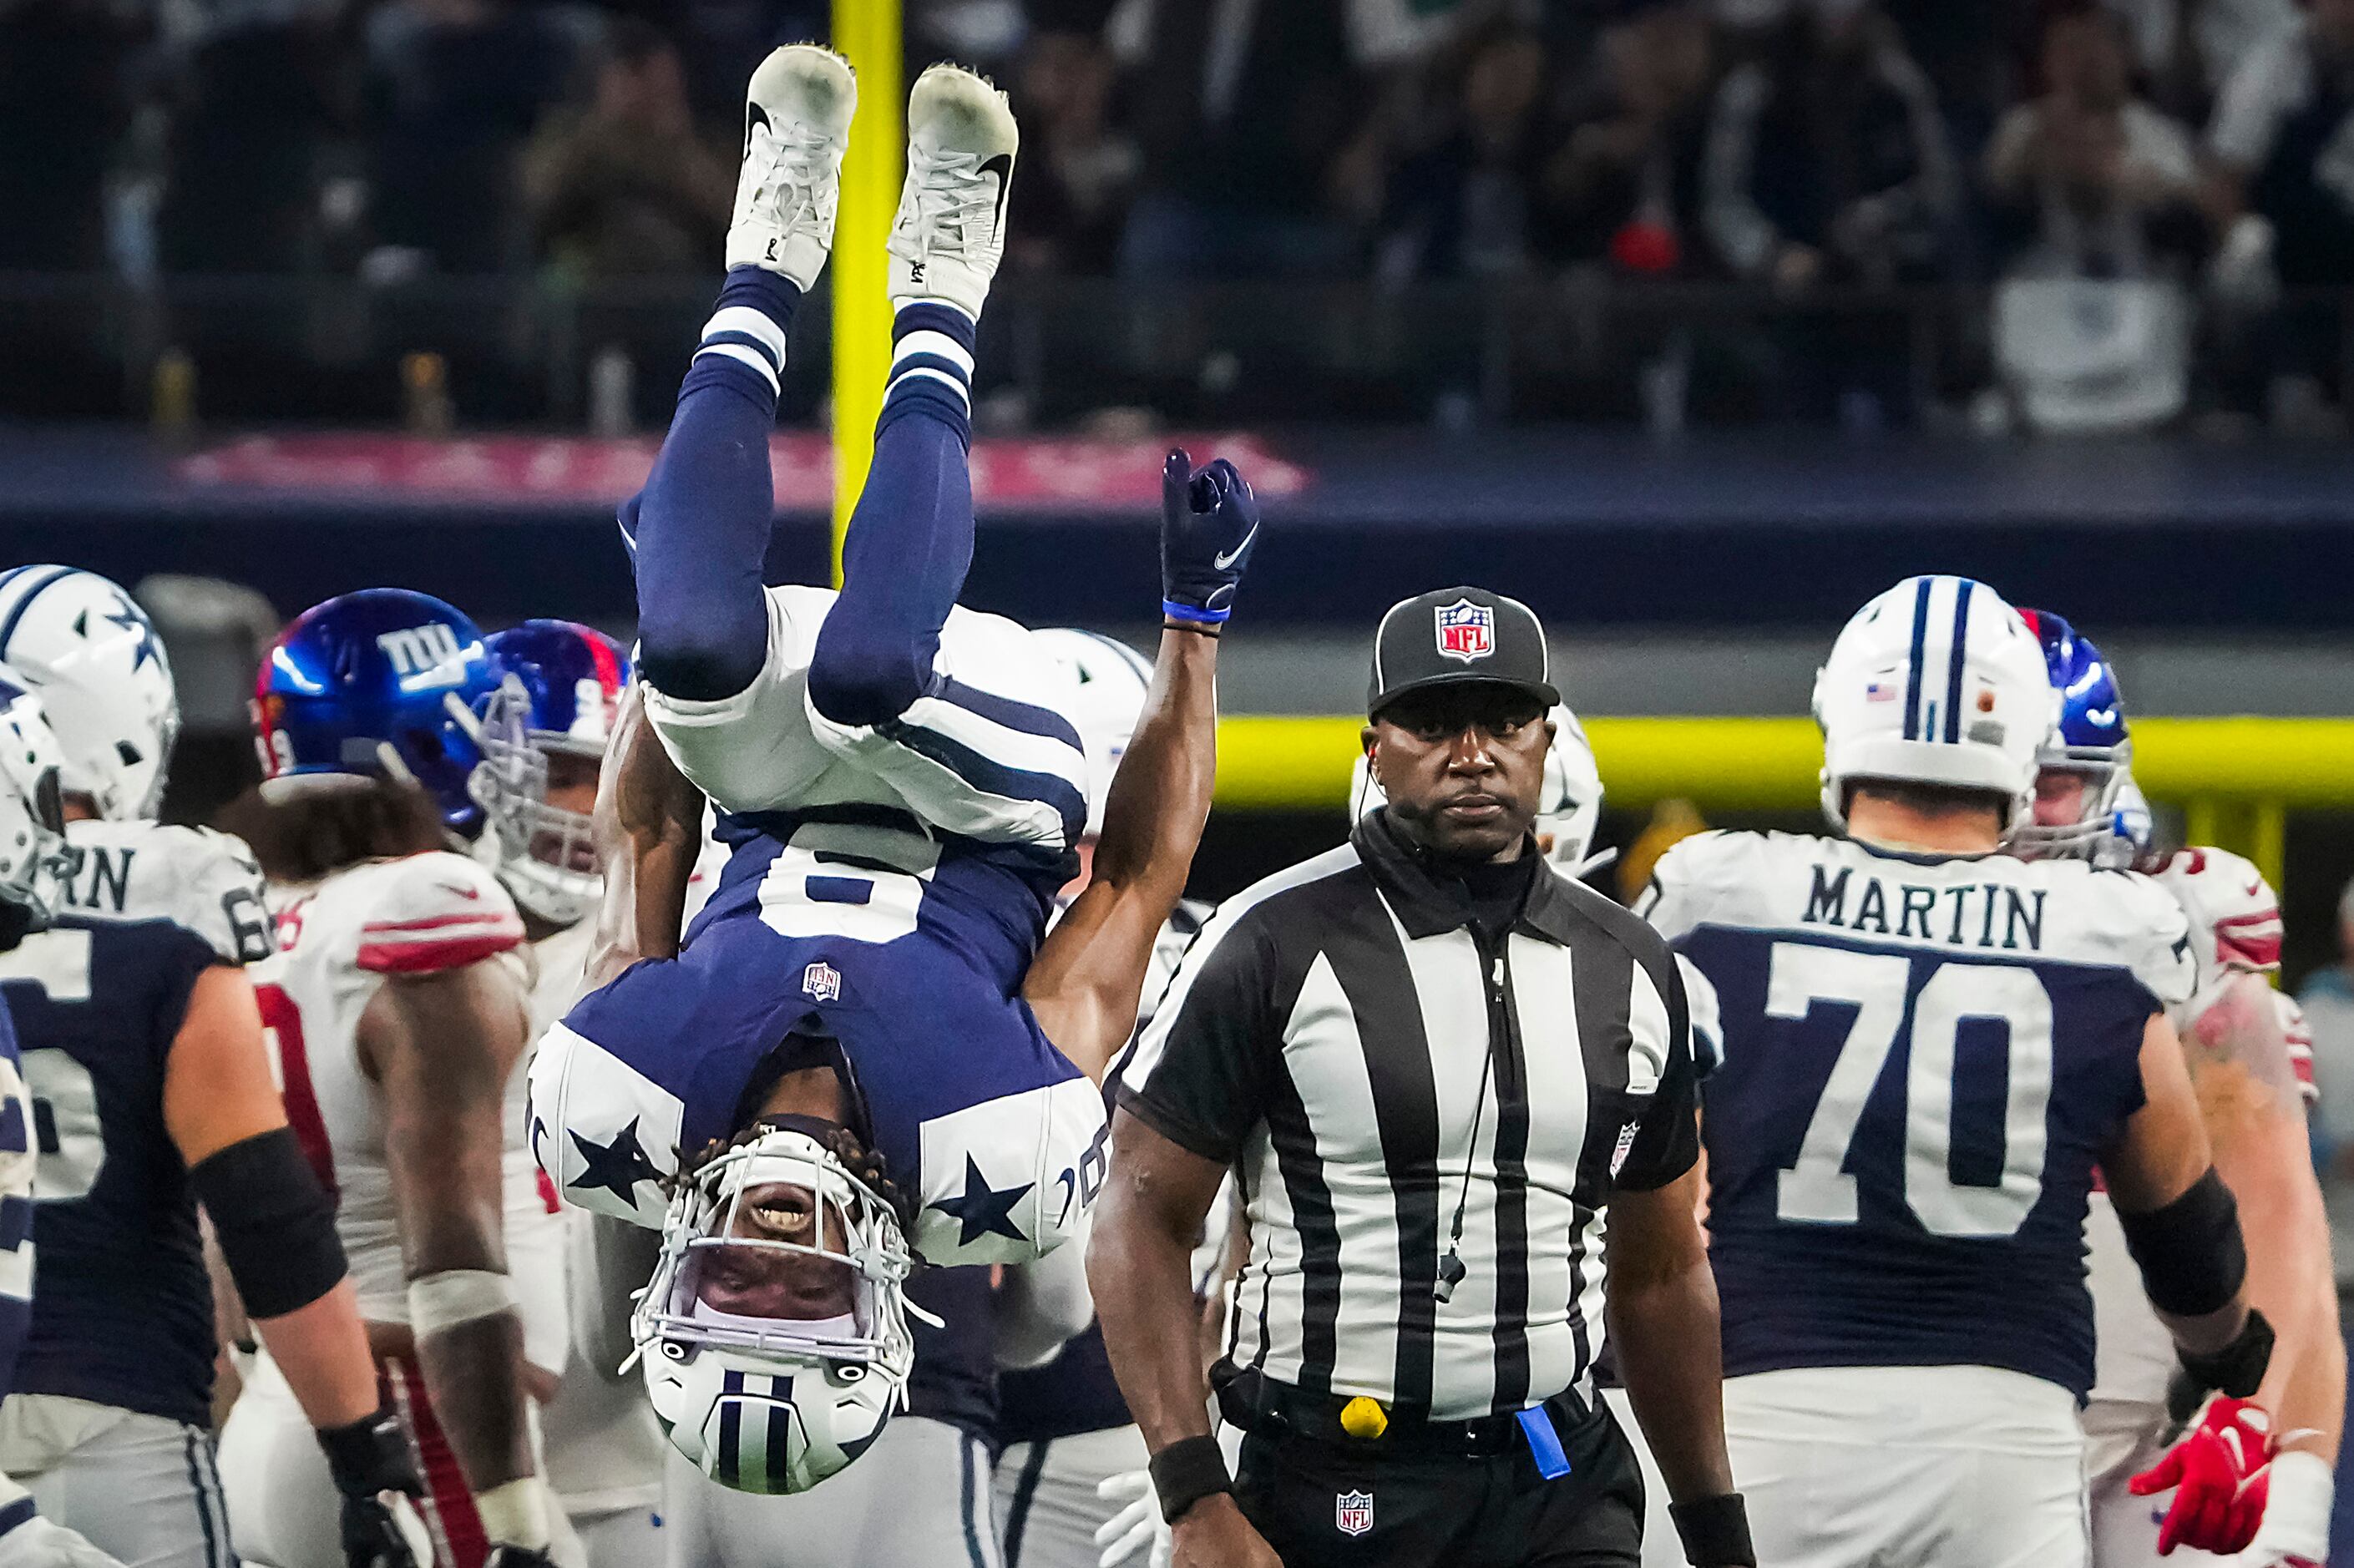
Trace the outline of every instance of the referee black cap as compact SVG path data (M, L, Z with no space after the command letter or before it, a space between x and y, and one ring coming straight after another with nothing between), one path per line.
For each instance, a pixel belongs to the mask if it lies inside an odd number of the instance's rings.
M1500 684L1524 692L1548 709L1561 701L1550 679L1549 652L1543 627L1535 613L1519 600L1479 588L1457 587L1431 591L1393 605L1377 628L1366 711L1372 717L1407 693L1437 686L1475 683Z

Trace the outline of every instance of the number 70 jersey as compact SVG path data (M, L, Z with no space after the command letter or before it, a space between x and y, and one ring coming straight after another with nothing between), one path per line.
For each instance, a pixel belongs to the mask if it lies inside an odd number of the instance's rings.
M2144 1099L2138 1056L2150 1015L2186 998L2195 976L2179 904L2145 877L2074 862L1914 855L1798 835L1715 832L1681 842L1661 861L1638 908L1714 984L1722 1012L1723 1061L1702 1089L1712 1259L1721 1295L1727 1375L1802 1367L1966 1364L2020 1372L2085 1394L2093 1379L2094 1331L2082 1234L2095 1163Z

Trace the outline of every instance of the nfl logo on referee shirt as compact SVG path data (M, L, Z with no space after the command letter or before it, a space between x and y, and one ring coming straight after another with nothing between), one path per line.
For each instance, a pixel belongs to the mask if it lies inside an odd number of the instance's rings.
M841 996L841 977L839 971L822 959L810 964L805 968L802 988L807 995L819 1002L833 1002Z
M1494 610L1464 599L1435 609L1437 651L1441 656L1469 663L1490 656L1494 651Z
M1335 1527L1342 1533L1352 1537L1363 1535L1372 1530L1373 1521L1373 1495L1369 1490L1337 1493L1335 1508Z

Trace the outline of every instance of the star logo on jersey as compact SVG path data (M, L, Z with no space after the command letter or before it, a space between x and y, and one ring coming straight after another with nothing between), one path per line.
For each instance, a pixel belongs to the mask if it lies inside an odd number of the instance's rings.
M661 1174L642 1150L638 1137L640 1119L635 1118L609 1143L601 1146L574 1131L567 1133L585 1163L583 1171L567 1184L578 1192L599 1188L611 1192L624 1204L635 1206L634 1187L641 1181L658 1181Z
M1373 1497L1370 1491L1351 1491L1335 1494L1335 1527L1343 1534L1352 1537L1363 1536L1372 1530L1373 1522Z
M929 1205L960 1223L959 1247L969 1246L986 1234L998 1234L1018 1242L1029 1240L1011 1216L1013 1207L1034 1184L1025 1183L1002 1190L991 1188L970 1154L967 1155L963 1193L955 1198L938 1201Z

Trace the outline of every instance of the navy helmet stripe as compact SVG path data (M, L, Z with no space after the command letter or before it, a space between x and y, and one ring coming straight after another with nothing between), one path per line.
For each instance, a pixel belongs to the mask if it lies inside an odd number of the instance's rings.
M1971 578L1962 577L1956 580L1956 599L1948 664L1945 741L1956 744L1960 738L1961 697L1965 662L1968 612L1974 583Z
M741 1397L723 1397L717 1453L709 1457L713 1459L712 1474L722 1485L733 1487L737 1484L739 1470L738 1456L743 1403ZM740 1396L743 1393L744 1376L740 1372L729 1371L723 1374L723 1396Z
M1925 577L1918 580L1912 623L1903 737L1909 741L1920 738L1920 705L1922 691L1922 667L1924 659L1928 605L1933 580Z
M790 1379L770 1378L771 1403L768 1405L764 1460L769 1492L780 1495L789 1489L792 1409L790 1404L792 1383Z
M46 574L25 587L21 594L0 624L0 658L5 658L8 645L22 618L40 594L61 578L73 574L77 568L63 566L50 567Z

